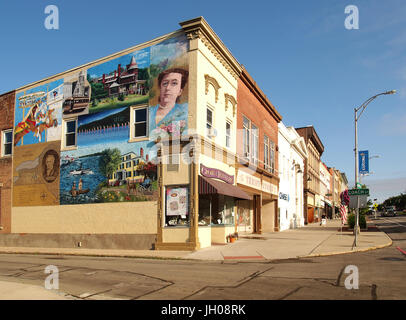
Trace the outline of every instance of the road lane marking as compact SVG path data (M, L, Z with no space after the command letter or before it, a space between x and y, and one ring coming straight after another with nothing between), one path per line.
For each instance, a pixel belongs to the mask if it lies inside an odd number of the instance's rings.
M395 222L392 221L387 219L382 219L384 220L394 224L396 224L402 227L405 227L406 229L406 226L399 223Z

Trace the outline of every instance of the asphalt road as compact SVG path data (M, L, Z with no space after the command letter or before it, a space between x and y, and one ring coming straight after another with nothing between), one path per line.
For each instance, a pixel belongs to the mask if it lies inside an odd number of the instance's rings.
M47 275L43 272L48 265L58 266L59 274L59 293L73 299L99 300L112 299L165 300L292 300L302 299L331 300L342 299L369 300L406 299L406 282L404 278L406 270L406 256L397 247L406 251L406 217L378 217L376 224L392 238L394 244L390 247L361 253L354 253L333 256L262 262L216 262L146 259L37 255L24 255L4 254L0 255L0 280L39 285L43 286ZM358 289L356 285L356 268L358 272ZM351 271L345 269L349 266L355 266ZM345 283L350 286L355 288L346 288Z

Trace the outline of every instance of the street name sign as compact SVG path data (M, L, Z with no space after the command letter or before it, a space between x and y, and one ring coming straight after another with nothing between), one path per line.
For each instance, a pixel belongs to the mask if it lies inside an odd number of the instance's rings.
M348 192L349 196L359 196L364 195L369 196L369 189L350 189Z

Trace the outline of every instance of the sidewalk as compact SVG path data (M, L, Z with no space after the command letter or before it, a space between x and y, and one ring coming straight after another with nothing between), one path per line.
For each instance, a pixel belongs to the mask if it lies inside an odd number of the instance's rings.
M194 252L188 251L129 250L103 249L67 248L0 247L0 253L33 254L74 255L147 258L164 259L182 259L215 261L236 260L274 260L304 257L340 254L375 249L390 246L393 242L384 232L362 231L358 237L357 246L353 248L354 236L352 231L339 231L341 220L328 220L326 226L321 226L317 223L310 224L301 228L266 234L241 236L236 242L223 245L217 245Z

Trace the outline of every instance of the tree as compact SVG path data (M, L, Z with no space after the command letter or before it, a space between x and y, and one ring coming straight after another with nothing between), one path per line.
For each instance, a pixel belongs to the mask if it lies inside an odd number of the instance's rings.
M112 149L106 149L103 151L99 160L99 168L101 172L105 175L108 180L109 175L110 177L116 171L121 162L121 153L119 149L116 148Z

